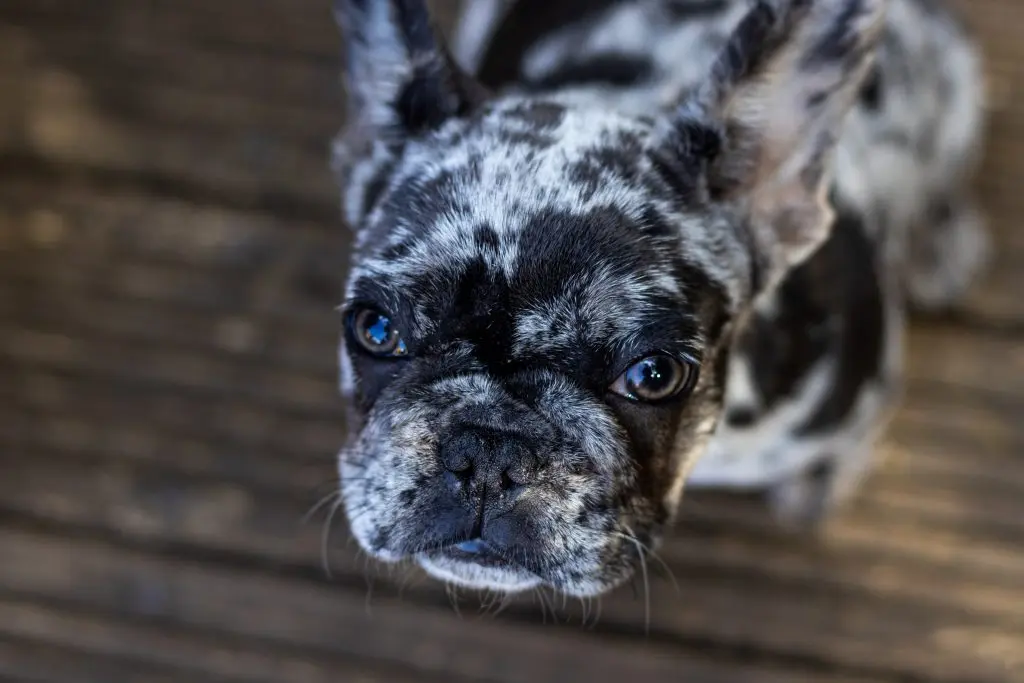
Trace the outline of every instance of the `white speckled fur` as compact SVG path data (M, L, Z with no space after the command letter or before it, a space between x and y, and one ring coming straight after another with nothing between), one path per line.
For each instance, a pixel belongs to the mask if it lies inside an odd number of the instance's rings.
M626 580L635 569L640 545L657 543L687 486L764 490L779 522L812 527L849 498L872 464L873 446L900 394L905 301L935 307L955 301L984 259L984 232L966 186L982 131L980 59L967 33L936 0L625 0L542 35L515 59L519 77L486 97L452 64L426 31L422 4L414 0L335 0L349 43L348 75L352 113L333 150L347 221L356 234L344 310L370 304L397 320L412 352L400 361L371 359L342 338L339 388L351 404L357 429L338 461L352 534L369 554L389 562L410 556L441 580L483 589L517 591L545 584L571 595L597 595ZM519 498L492 492L494 516L482 502L475 527L446 491L443 445L468 422L510 440L537 436L544 462ZM700 363L691 394L667 407L645 407L607 394L614 376L645 353L668 349ZM454 55L469 72L484 71L502 23L522 0L471 0L452 41ZM507 567L483 566L444 550L487 528L498 539L503 528ZM602 57L643 66L629 83L565 76L567 67L599 63Z

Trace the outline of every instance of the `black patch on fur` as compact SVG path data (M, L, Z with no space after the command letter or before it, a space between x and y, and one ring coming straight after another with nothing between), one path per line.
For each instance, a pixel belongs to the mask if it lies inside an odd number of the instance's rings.
M828 96L828 92L822 91L818 91L809 96L806 103L806 109L813 110L818 108L823 104L824 104Z
M651 154L652 167L655 173L670 191L674 198L685 204L691 199L707 169L721 151L723 140L719 131L703 122L685 118L674 121L672 133L664 142L660 149Z
M839 207L831 236L818 252L791 273L779 287L776 316L769 318L755 313L742 333L740 348L749 357L756 386L765 411L792 395L814 366L828 354L838 362L836 379L827 397L807 422L797 428L797 435L811 435L833 427L847 416L865 383L879 376L884 340L884 304L878 278L873 247L864 230L862 218ZM745 414L737 417L741 425L748 420Z
M406 64L413 69L408 78L388 104L397 116L399 130L391 131L391 138L400 140L407 134L435 128L450 117L464 115L482 104L488 98L485 89L461 70L438 37L426 6L422 0L391 0L391 17ZM335 13L340 19L345 36L350 68L358 62L374 61L378 47L373 41L375 30L367 24L378 20L365 0L335 0ZM365 83L360 85L366 89L374 84Z
M382 164L366 184L363 194L362 205L362 212L363 216L369 213L386 189L392 173L393 168L392 164Z
M827 354L833 355L839 364L837 379L828 397L809 420L798 428L798 434L812 434L833 426L847 415L864 383L877 376L880 368L883 338L883 300L877 277L872 246L864 232L861 218L840 209L830 238L816 254L790 274L779 289L776 315L770 319L756 313L751 319L741 338L741 348L750 358L754 380L764 408L769 409L792 394L814 366ZM740 415L738 427L747 421L747 415Z
M752 406L740 406L731 409L726 413L725 418L726 423L731 427L743 429L752 426L757 421L758 413Z
M626 134L619 134L615 140L587 150L578 161L571 164L568 170L568 178L571 182L579 184L584 193L584 200L589 201L593 194L610 183L626 184L631 186L644 183L645 179L641 175L637 165L644 152L641 143L633 136Z
M452 189L464 184L468 184L479 178L479 167L472 159L467 166L451 170L442 170L428 180L413 176L404 179L395 186L384 201L385 215L409 218L410 227L419 226L421 231L430 230L442 216L464 216L471 211L466 199ZM383 231L384 226L376 227L374 232Z
M583 324L597 325L590 337L600 341L576 344L564 349L544 348L521 357L512 357L518 312L531 310L571 293L579 283L580 273L606 267L613 272L640 272L657 264L650 263L650 245L635 238L640 231L653 237L670 235L672 228L653 210L646 211L642 224L635 224L616 210L609 208L582 214L553 210L541 211L532 218L516 238L530 248L521 248L518 265L511 279L485 257L497 248L498 236L487 226L477 226L472 234L481 255L461 264L448 264L437 270L422 273L410 290L427 316L441 324L423 344L423 348L436 349L455 343L469 343L475 357L492 375L506 377L542 366L562 373L600 394L634 356L697 337L697 320L684 309L684 304L667 294L654 296L650 325L654 332L638 335L639 349L619 349L614 339L602 340L601 328L610 321L596 320L584 323L570 313L566 321L556 321L558 334L578 331ZM695 303L709 297L706 287L716 290L701 273L690 267L679 276L688 293L692 291ZM671 267L672 261L666 259L661 267Z
M482 250L493 252L497 252L500 241L497 233L492 226L486 224L476 225L473 232L474 243Z
M716 60L713 71L715 80L723 84L732 84L757 72L764 67L786 37L788 32L780 29L778 25L781 20L772 4L765 2L758 2L743 18L733 31ZM794 13L809 0L793 0Z
M675 0L666 4L665 8L673 21L679 21L690 20L709 17L722 13L730 6L726 0Z
M522 103L508 110L505 115L509 118L519 120L538 130L547 132L556 129L563 121L566 111L564 106L558 103L542 101L532 101Z
M408 241L400 241L387 247L381 254L382 258L391 261L399 260L411 253L414 242Z
M543 134L534 130L511 130L505 129L497 132L497 138L503 143L509 146L522 146L531 147L538 150L550 147L557 144L557 140L554 136Z
M564 29L567 25L585 21L609 9L624 0L517 0L504 18L492 37L482 60L478 75L480 81L489 87L496 88L515 82L520 78L522 62L528 50L544 37Z
M950 222L956 212L953 198L947 197L933 196L930 200L926 209L927 220L931 225L940 226L944 225Z
M861 88L859 98L860 102L866 110L874 112L880 110L882 103L882 75L880 67L875 65L868 74Z
M804 56L801 62L802 67L806 69L816 69L827 63L848 59L853 55L859 35L852 27L857 15L864 11L862 0L851 0L845 4L838 17L834 18L832 26Z
M873 246L865 231L862 218L840 209L826 256L830 257L832 277L840 278L842 312L840 332L836 340L838 365L835 380L827 398L811 418L797 430L799 435L808 435L828 430L844 420L853 407L865 384L879 377L884 350L885 322L884 304Z
M610 86L625 87L635 85L649 79L653 74L653 65L649 57L617 53L607 53L590 57L586 61L565 63L555 70L536 80L529 81L524 84L528 90L538 92L555 90L569 86L599 84L606 84Z

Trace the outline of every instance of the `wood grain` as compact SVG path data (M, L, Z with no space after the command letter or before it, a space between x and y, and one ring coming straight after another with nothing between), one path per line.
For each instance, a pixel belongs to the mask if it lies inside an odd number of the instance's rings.
M762 500L716 494L689 495L676 530L651 561L649 597L639 581L594 604L550 605L550 596L516 598L497 616L481 615L479 599L451 595L413 569L384 570L357 554L339 519L325 538L325 510L302 520L335 486L334 455L346 432L335 384L336 305L348 246L326 162L329 139L341 125L337 33L321 0L94 0L4 0L0 13L0 679L43 682L186 681L190 683L362 681L692 681L704 683L1024 683L1024 234L1016 225L1024 204L1024 7L1001 0L973 0L966 18L985 41L990 85L988 150L977 185L995 240L993 268L952 316L915 320L907 341L907 397L881 449L880 467L850 508L817 538L786 536L768 522ZM455 3L433 3L450 15Z

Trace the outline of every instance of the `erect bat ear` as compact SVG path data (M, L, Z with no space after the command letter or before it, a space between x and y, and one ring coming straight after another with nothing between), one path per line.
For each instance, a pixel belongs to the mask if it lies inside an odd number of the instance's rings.
M485 89L460 69L439 37L423 0L335 0L334 13L343 35L346 54L345 75L350 108L349 125L359 126L374 136L387 139L401 139L436 127L449 118L466 114L487 99Z
M693 130L718 132L706 163L707 187L713 198L741 203L747 215L757 247L768 264L767 280L776 278L811 254L828 236L833 216L827 197L831 162L846 116L870 67L884 15L885 0L758 0L736 27L699 88L681 101L669 126L670 135L693 137Z

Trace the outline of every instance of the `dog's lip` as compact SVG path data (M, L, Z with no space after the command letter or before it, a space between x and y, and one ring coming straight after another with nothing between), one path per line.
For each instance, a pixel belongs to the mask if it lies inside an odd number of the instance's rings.
M480 538L476 538L445 546L438 551L449 558L482 566L499 567L514 567L519 568L517 564L508 560L503 553L485 540Z

